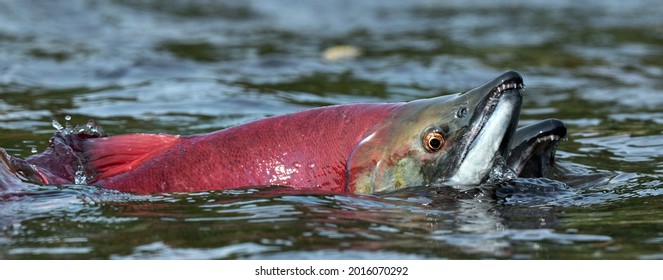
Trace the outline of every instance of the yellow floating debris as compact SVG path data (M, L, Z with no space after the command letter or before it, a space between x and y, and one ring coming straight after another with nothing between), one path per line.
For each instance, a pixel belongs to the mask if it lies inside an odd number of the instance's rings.
M349 45L336 45L338 46L333 46L326 49L322 52L322 56L325 61L334 62L341 60L346 60L353 59L361 55L362 53L361 49L357 47Z

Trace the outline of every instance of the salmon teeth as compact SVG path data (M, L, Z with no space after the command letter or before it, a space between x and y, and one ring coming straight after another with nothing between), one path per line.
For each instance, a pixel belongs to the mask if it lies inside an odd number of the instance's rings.
M524 85L521 83L506 83L499 85L497 88L497 92L500 93L507 90L514 89L524 89Z
M556 135L549 135L547 136L541 137L537 139L536 140L537 144L538 143L549 141L556 141L560 139L560 137Z

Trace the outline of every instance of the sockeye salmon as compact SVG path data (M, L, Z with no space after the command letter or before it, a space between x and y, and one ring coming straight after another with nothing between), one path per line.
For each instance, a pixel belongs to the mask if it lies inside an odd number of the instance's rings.
M22 159L10 156L2 149L3 166L0 183L6 188L24 181L40 184L85 184L132 193L188 192L278 185L327 193L373 193L418 186L450 186L460 190L473 188L495 177L494 172L502 173L496 180L507 180L513 176L541 176L554 159L554 148L566 134L566 128L560 120L548 120L517 130L524 89L523 78L511 70L478 87L463 93L399 103L369 103L329 106L268 118L206 134L185 136L162 134L132 134L108 136L93 122L71 129L60 130L51 138L50 145L44 152Z

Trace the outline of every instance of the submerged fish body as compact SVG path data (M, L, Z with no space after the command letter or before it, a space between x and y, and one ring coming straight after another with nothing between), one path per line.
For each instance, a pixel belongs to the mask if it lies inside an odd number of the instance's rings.
M369 193L394 190L414 186L451 186L461 190L472 188L485 182L495 169L516 170L520 173L534 175L541 173L552 158L553 149L566 132L559 130L536 134L530 129L516 132L522 99L523 80L516 72L508 72L480 86L464 93L402 103L378 103L341 105L311 109L296 113L268 118L207 134L184 136L160 134L134 134L107 136L92 122L82 129L57 131L46 151L23 160L3 154L3 159L21 180L39 184L61 184L82 183L133 193L181 192L231 189L275 185L324 192ZM547 141L527 141L538 137ZM515 145L512 141L513 137L519 140Z

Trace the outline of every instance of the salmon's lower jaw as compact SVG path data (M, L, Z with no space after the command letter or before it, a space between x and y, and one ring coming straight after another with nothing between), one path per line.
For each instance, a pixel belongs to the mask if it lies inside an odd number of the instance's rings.
M499 148L505 137L510 123L514 115L514 110L517 106L516 102L507 98L500 100L494 111L489 119L481 130L479 134L470 147L462 162L453 176L442 183L445 185L452 186L459 189L468 189L472 187L480 185L494 167L497 158L501 156L498 152Z

